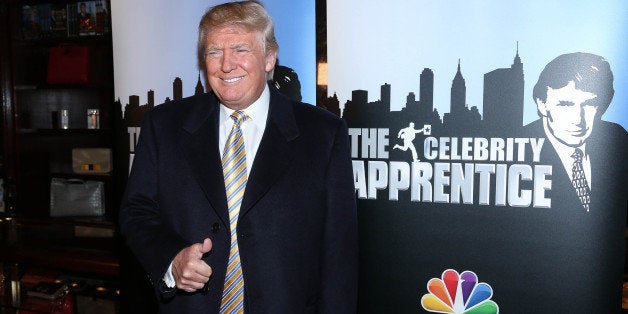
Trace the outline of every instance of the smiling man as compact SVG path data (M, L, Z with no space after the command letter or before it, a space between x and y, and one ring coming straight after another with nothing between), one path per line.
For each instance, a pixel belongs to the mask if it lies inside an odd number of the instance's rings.
M224 3L210 9L199 23L198 65L204 70L211 92L160 105L146 113L120 213L120 228L129 246L147 271L160 302L161 313L355 313L357 298L357 217L347 127L343 120L322 109L289 99L267 82L272 76L279 48L274 35L272 19L258 1Z

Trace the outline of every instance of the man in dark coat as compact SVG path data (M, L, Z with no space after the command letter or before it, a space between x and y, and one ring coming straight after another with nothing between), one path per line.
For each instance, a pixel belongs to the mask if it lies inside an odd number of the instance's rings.
M212 92L157 106L145 115L120 215L120 228L128 244L149 275L160 301L160 312L168 313L355 313L357 294L357 219L347 127L341 119L319 108L289 99L267 84L276 62L278 49L271 20L262 5L254 0L217 5L205 14L199 26L199 58ZM239 194L230 194L233 181L228 180L228 161L233 143L239 150L238 178Z

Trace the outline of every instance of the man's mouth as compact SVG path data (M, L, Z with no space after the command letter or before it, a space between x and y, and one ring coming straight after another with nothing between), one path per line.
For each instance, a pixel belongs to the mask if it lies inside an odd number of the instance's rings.
M239 77L229 78L223 79L224 82L229 83L233 83L238 81L242 79L244 77L240 76Z
M581 128L577 129L574 129L568 130L568 133L571 133L572 135L579 136L586 134L587 130L587 128Z

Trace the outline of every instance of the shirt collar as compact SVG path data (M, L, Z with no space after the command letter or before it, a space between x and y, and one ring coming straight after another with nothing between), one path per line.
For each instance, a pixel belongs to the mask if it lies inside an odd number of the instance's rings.
M246 122L250 121L256 124L265 125L268 114L270 98L270 92L267 84L262 93L259 98L248 107L241 111L245 112L248 117ZM221 103L220 105L221 117L221 121L231 121L230 116L235 110L231 109L227 107Z

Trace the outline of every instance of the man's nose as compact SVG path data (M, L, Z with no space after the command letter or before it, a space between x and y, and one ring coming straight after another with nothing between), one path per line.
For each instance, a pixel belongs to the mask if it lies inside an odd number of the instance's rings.
M584 106L581 104L576 104L575 106L575 110L577 110L577 117L576 121L574 121L576 125L580 126L584 126L585 122L585 113Z
M232 53L226 52L223 56L221 66L221 70L226 73L230 72L235 69L235 63L231 54Z

